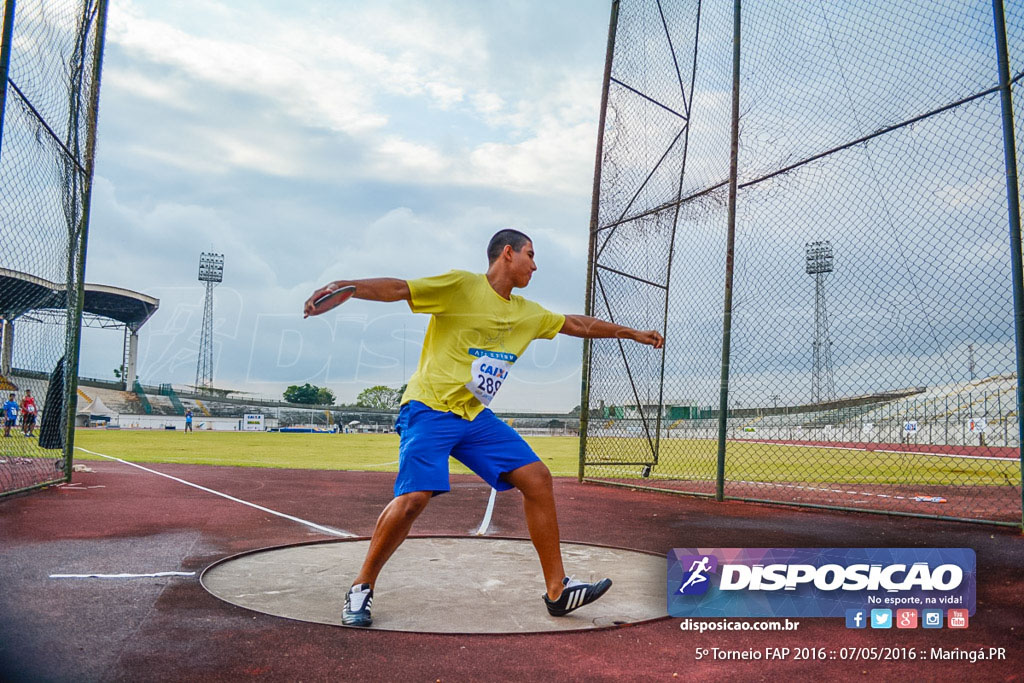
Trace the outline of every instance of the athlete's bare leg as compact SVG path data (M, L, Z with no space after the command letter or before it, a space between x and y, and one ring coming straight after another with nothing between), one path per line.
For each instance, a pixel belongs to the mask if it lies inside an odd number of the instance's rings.
M420 491L404 494L394 498L383 510L377 521L363 565L352 585L368 583L372 588L381 569L394 552L406 538L413 523L426 506L432 496L432 491Z
M562 593L562 581L565 575L560 548L560 538L554 498L551 473L545 464L539 461L520 467L502 477L514 486L522 493L525 516L530 536L541 563L549 599L556 600Z

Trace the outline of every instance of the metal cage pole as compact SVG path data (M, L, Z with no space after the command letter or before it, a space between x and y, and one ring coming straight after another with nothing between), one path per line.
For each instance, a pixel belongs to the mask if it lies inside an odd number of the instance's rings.
M1024 340L1024 274L1022 270L1022 249L1019 195L1013 113L1004 9L1002 0L993 0L993 14L995 29L1002 122L1011 254L1017 370L1017 394L1016 399L1019 441L1018 446L1021 471L1024 477L1024 422L1022 418L1022 391L1024 387L1024 356L1021 351ZM1024 526L1024 490L1022 490L1021 510L1022 514L1022 526Z
M728 409L728 391L731 338L735 236L738 166L739 95L740 69L740 34L741 0L733 0L733 52L732 75L733 80L730 145L730 169L728 203L728 220L723 315L722 357L719 413L716 485L716 500L724 501L725 458Z
M69 353L64 366L65 382L65 407L66 411L64 469L65 480L70 481L72 471L78 379L78 368L81 338L81 321L84 304L84 285L87 242L96 147L100 83L107 16L108 0L98 0L95 29L92 70L88 104L84 164L86 171L82 191L82 211L80 220L76 260L76 297L73 307L69 345Z
M675 253L676 236L680 212L682 205L681 200L685 177L689 138L691 128L693 96L696 76L702 3L698 1L690 84L690 97L689 102L684 101L686 120L683 148L683 157L676 194L665 279L665 302L662 321L663 336L668 337L668 325L672 270ZM655 434L655 441L652 460L654 465L659 464L663 413L665 412L664 397L665 369L669 342L666 338L661 351L658 410ZM669 35L669 44L673 51L673 58L675 61L675 52ZM646 468L645 473L650 474L650 470ZM668 30L666 25L666 35Z
M15 14L15 0L5 0L2 30L0 34L0 155L2 155L2 144L6 106L7 87L10 63L11 47Z
M601 176L604 137L609 88L613 59L619 7L619 0L613 0L611 10L602 92L597 141L591 212L586 287L585 315L593 315L594 305L594 276L597 255L596 248L599 213ZM584 339L582 356L583 362L581 388L580 421L580 444L578 470L578 480L583 481L589 420L590 390L590 380L592 356L592 344L590 339Z

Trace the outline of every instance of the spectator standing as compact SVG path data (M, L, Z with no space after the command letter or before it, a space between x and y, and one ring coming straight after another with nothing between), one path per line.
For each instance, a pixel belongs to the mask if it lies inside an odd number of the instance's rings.
M15 394L10 392L8 400L3 405L4 431L4 437L10 437L10 429L16 425L19 408L18 404L15 400Z
M20 406L22 430L25 436L29 437L33 436L34 428L36 422L38 410L34 398L31 394L31 390L26 389L25 394Z

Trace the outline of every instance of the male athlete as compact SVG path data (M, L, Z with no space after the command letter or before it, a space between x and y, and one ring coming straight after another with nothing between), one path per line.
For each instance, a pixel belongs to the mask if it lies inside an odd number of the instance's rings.
M373 587L382 567L407 536L412 525L432 496L449 491L448 456L455 457L500 492L515 487L522 493L528 531L540 560L547 590L543 598L551 616L562 616L601 597L612 584L607 578L592 584L566 577L562 561L551 474L518 433L487 408L530 342L538 338L552 339L557 333L586 338L622 338L661 348L664 338L656 331L640 331L586 316L556 314L511 292L528 285L535 269L533 242L520 231L502 230L493 236L487 248L489 267L485 275L456 270L439 276L407 281L389 278L335 281L319 289L305 302L305 316L319 315L339 304L337 297L315 305L317 299L344 286L355 286L354 298L376 301L406 301L413 312L431 314L419 363L404 393L395 429L400 435L399 470L394 487L394 497L378 518L364 563L346 597L342 620L345 625L370 626Z

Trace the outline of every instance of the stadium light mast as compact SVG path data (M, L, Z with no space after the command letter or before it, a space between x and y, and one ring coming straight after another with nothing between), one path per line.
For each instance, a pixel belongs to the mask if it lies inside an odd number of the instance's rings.
M833 271L834 264L832 247L830 241L818 241L805 244L806 250L806 273L815 277L815 325L813 348L813 366L811 402L816 403L833 400L835 396L830 334L826 303L825 276Z
M213 376L213 288L223 281L224 254L202 252L200 256L198 280L206 284L203 319L201 330L200 345L195 384L197 390L201 387L208 387L212 384Z

